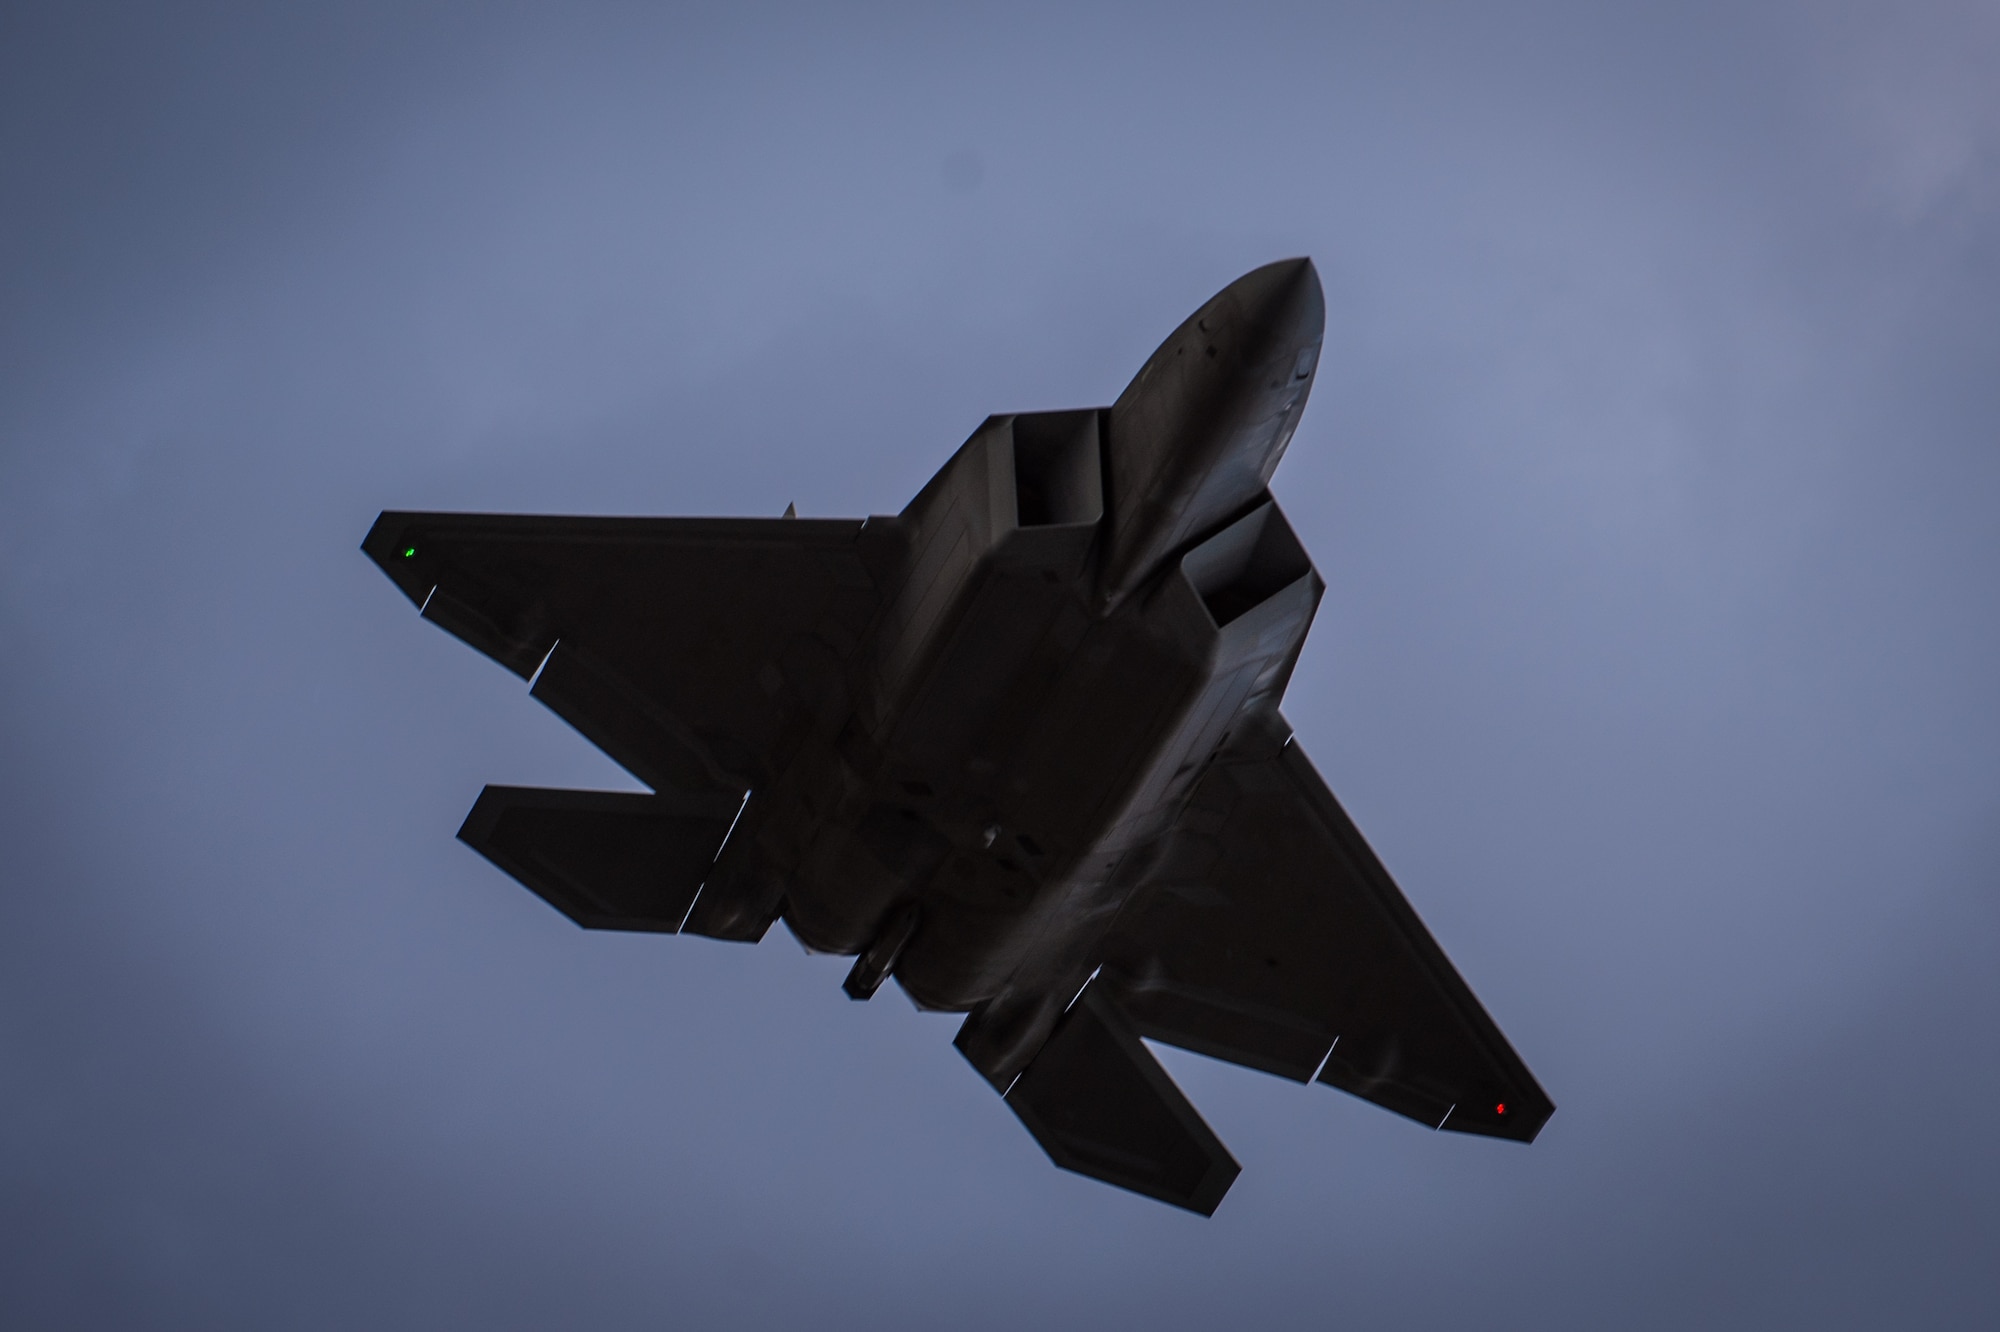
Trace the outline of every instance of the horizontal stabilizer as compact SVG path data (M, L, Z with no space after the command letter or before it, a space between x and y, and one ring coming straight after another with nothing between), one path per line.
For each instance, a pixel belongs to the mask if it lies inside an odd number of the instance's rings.
M459 838L580 925L587 928L675 933L686 915L740 806L734 794L626 793L537 789L487 785L459 831Z
M1057 1166L1210 1216L1239 1173L1239 1167L1097 983L1091 983L1062 1017L1048 1041L1005 1095L1009 1104Z

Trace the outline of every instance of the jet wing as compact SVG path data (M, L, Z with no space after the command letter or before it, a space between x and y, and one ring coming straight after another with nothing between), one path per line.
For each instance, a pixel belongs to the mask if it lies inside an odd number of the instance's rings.
M840 712L846 689L844 664L876 609L875 581L864 558L872 549L859 520L594 518L393 512L380 515L362 547L429 619L535 684L533 693L650 786L685 791L758 787L814 722Z
M1299 1080L1316 1079L1438 1128L1531 1141L1554 1107L1456 971L1285 727L1279 726L1253 748L1223 752L1199 783L1144 892L1121 917L1106 947L1104 979L1115 979L1115 999L1143 1036Z

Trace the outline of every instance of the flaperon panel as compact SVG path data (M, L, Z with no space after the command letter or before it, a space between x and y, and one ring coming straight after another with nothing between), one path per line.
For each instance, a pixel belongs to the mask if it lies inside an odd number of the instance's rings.
M1110 407L989 415L900 512L854 520L575 517L383 512L363 548L428 619L531 682L532 694L646 785L650 794L486 788L459 836L580 925L756 943L780 920L807 950L855 957L844 991L867 1001L891 980L921 1008L967 1014L953 1043L1062 1167L1208 1215L1238 1168L1143 1043L1152 1038L1301 1083L1325 1082L1434 1127L1530 1141L1553 1107L1303 754L1279 708L1326 586L1267 486L1305 409L1324 336L1324 300L1312 262L1295 258L1250 272L1203 305L1164 342Z
M1099 986L1092 983L1062 1017L1037 1056L1006 1093L1006 1100L1056 1165L1210 1216L1239 1172L1239 1167Z
M740 784L729 779L705 759L703 747L664 705L594 658L575 641L558 641L535 677L530 693L640 780L660 791L742 793Z

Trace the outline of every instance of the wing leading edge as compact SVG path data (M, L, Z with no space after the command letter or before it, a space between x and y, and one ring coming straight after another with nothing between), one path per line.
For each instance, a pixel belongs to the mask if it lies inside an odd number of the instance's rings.
M1303 752L1282 725L1257 746L1221 754L1196 789L1145 894L1122 917L1107 948L1105 979L1115 979L1116 1001L1144 1036L1304 1082L1315 1079L1435 1127L1531 1142L1555 1108L1422 923Z
M846 695L845 663L876 609L873 551L859 520L592 518L391 512L380 515L362 548L430 620L535 684L534 694L655 789L742 791L762 783L817 720L839 710Z

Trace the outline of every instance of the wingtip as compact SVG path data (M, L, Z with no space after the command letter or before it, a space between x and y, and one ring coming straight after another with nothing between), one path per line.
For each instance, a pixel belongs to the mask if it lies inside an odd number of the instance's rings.
M411 530L412 514L385 510L380 513L359 547L415 606L422 608L437 584L421 541Z

